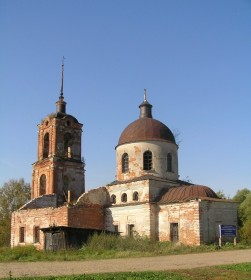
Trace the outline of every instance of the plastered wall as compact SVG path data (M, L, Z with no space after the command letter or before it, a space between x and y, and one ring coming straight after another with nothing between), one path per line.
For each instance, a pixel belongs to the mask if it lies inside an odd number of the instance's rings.
M116 172L117 176L117 180L121 181L130 179L148 174L151 174L158 177L165 178L171 180L178 180L178 162L177 147L175 144L166 142L158 141L144 141L146 142L141 142L125 144L117 147L116 152L116 164L117 170ZM143 153L146 151L151 151L153 156L153 166L152 170L147 171L143 169ZM121 161L123 153L127 153L129 157L129 172L126 173L122 173L122 161ZM167 172L167 155L169 152L172 156L172 172Z

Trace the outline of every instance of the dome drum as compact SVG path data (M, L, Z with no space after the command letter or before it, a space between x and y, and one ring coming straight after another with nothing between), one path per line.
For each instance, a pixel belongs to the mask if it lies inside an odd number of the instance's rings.
M154 141L148 141L144 142L143 142L125 144L117 147L116 151L117 171L117 180L120 181L129 180L138 177L146 175L150 175L171 180L178 180L178 163L177 146L173 143ZM144 169L144 152L150 152L152 156L151 167L148 171ZM123 159L124 155L128 155L128 167L124 173L123 166Z

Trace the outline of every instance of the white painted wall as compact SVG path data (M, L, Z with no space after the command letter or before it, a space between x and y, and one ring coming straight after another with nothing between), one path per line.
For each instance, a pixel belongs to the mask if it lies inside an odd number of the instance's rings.
M117 225L121 236L128 236L128 225L134 225L134 230L136 235L138 234L141 236L150 236L150 207L149 203L144 203L146 204L142 204L123 206L115 206L106 209L105 219L106 217L105 224L106 230L114 231L114 225Z

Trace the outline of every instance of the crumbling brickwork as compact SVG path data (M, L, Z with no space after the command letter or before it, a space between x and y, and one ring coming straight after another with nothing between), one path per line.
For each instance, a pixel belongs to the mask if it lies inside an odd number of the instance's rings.
M38 127L38 150L37 161L33 164L32 183L32 198L35 198L41 195L56 193L66 197L68 196L68 191L70 191L71 199L75 200L84 192L85 188L84 165L81 158L81 143L82 125L73 117L67 114L63 115L53 114L45 118Z
M54 208L50 207L35 209L20 210L15 212L12 214L11 233L11 246L25 245L29 244L34 245L39 249L44 249L44 236L41 230L43 228L47 228L55 226L62 226L87 229L104 229L104 213L102 208L98 205L81 205L79 206L71 207L65 206ZM35 228L39 228L40 234L39 242L35 242ZM24 228L24 242L20 242L20 228Z
M159 240L163 241L167 241L171 240L171 224L174 223L178 224L178 230L179 242L188 245L198 245L211 243L216 241L219 236L219 223L234 225L237 225L237 208L238 204L230 201L218 200L203 200L202 199L179 203L175 203L164 205L160 205L159 214Z

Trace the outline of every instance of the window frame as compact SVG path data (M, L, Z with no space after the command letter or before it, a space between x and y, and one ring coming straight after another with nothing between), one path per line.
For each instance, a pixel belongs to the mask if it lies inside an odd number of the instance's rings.
M43 137L43 158L48 158L49 154L50 146L50 136L48 132L46 132Z
M169 153L167 155L167 172L173 172L172 163L172 155L173 154Z
M129 171L129 157L128 153L124 153L122 156L122 160L121 158L122 164L121 162L122 166L122 173L128 173Z
M47 194L46 193L46 191L47 179L45 174L42 174L39 179L39 196Z
M117 224L113 224L114 228L114 232L117 233L119 233L119 225Z
M153 168L152 152L149 150L148 150L144 152L143 155L143 170L148 171L152 170Z
M116 204L116 195L114 194L112 194L110 198L110 200L112 204Z
M139 196L137 195L139 195L137 191L136 191L134 192L133 193L133 201L138 201L139 200Z
M66 132L64 135L64 157L67 158L72 158L72 149L73 137L71 133L70 132Z
M126 203L127 201L127 193L123 193L121 196L121 202L122 202Z
M19 243L25 243L25 228L26 227L23 226L19 227Z
M34 229L34 243L40 243L40 227L39 226L35 226Z
M128 237L132 237L130 238L134 237L135 229L135 225L133 224L129 224L127 225L128 233Z

